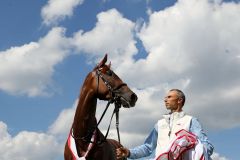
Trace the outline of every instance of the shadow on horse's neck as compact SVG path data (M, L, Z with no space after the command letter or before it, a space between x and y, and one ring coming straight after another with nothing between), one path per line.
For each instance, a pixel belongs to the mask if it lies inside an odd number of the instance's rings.
M97 124L95 116L96 111L97 97L95 91L95 90L92 85L93 80L95 80L95 78L89 75L91 75L90 73L85 80L85 81L82 87L80 95L78 104L77 106L73 124L72 129L73 127L73 132L74 136L79 137L81 137L86 136L87 132L91 129Z

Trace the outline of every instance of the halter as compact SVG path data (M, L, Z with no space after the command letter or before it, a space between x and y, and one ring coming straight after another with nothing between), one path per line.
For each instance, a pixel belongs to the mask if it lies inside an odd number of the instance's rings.
M120 89L122 87L127 85L126 83L122 83L114 88L110 85L110 82L106 79L98 67L96 71L97 79L97 93L98 95L99 85L99 77L101 78L104 83L107 87L111 95L111 99L108 101L112 101L114 102L120 99L121 98L116 95L116 94L119 88Z
M120 97L116 94L120 88L127 85L126 83L122 83L119 85L113 88L110 84L110 82L105 78L103 74L99 68L98 67L96 71L97 79L97 96L99 93L99 77L100 77L108 89L111 95L111 98L109 99L105 109L100 118L96 126L91 129L90 130L86 136L82 137L75 137L72 131L72 137L76 140L81 140L88 143L98 144L99 145L106 141L110 128L113 116L116 114L116 127L118 138L119 143L122 143L120 142L119 123L119 110L121 107L121 100L120 102L121 97ZM91 137L93 137L94 132L96 131L104 116L109 107L113 102L115 104L115 108L111 116L110 122L106 133L104 137L104 139L97 141L93 141L92 142Z

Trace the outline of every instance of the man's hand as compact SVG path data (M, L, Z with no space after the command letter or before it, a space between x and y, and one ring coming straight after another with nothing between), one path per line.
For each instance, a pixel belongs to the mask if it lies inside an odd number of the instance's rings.
M117 160L122 160L120 159L124 158L128 157L130 152L127 148L121 147L116 149Z

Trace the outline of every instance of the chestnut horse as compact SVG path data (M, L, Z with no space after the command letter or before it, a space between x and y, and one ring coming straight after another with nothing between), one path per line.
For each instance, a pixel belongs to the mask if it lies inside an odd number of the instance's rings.
M137 96L134 92L130 90L126 83L123 82L110 68L110 64L108 65L105 64L107 60L107 55L106 55L97 66L87 76L82 87L78 103L75 114L74 119L68 139L65 146L64 156L65 160L78 160L82 159L91 160L115 160L116 156L115 152L116 148L121 147L120 143L112 139L107 139L101 132L98 128L98 124L95 116L96 110L97 99L108 101L110 102L107 104L118 101L118 103L124 107L128 108L134 106L137 100Z

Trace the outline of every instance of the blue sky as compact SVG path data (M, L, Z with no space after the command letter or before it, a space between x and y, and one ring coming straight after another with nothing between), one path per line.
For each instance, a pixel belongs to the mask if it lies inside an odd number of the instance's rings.
M240 80L240 49L239 44L240 38L240 5L239 0L231 1L211 0L193 1L183 0L176 1L168 0L124 0L120 1L106 0L70 0L66 3L59 0L49 0L35 1L27 0L17 1L9 0L0 2L0 106L0 159L36 160L40 159L57 160L63 160L63 148L74 113L76 103L82 83L86 75L104 55L108 53L113 69L137 94L139 99L135 108L121 111L121 132L123 145L131 147L141 144L148 133L162 114L166 113L163 103L163 98L169 88L180 88L186 93L187 99L185 111L199 118L215 148L213 160L237 160L239 147L240 123L239 110ZM106 129L107 120L100 126L104 133ZM117 138L112 128L110 136ZM99 109L106 102L99 102ZM102 112L98 109L97 116ZM142 125L137 125L140 121ZM28 154L30 148L32 152Z

